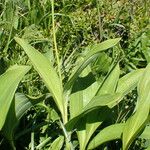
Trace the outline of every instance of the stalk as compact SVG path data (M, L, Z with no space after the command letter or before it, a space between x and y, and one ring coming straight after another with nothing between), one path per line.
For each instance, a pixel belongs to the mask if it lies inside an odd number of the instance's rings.
M103 36L103 30L101 17L100 4L100 0L98 0L97 3L97 8L99 19L98 17L99 23L99 34L100 42L102 40Z
M54 48L56 57L56 60L58 68L58 72L61 84L62 84L62 82L61 70L59 56L57 45L56 36L55 24L54 13L54 0L51 0L52 10L52 21L53 35ZM67 114L65 109L66 109L64 104L64 111L62 113L63 123L65 124L67 121Z
M60 64L59 55L57 47L56 36L55 25L54 12L54 0L51 0L52 8L52 21L53 35L54 49L55 51L56 59L58 67L58 71L60 79L62 82L61 69Z
M70 139L70 135L66 130L62 122L61 121L60 119L60 124L62 129L64 133L64 135L66 139L66 150L74 150L73 144L71 143Z
M31 135L31 150L34 150L34 132L32 132Z
M62 84L61 68L60 65L59 55L57 47L56 35L55 26L54 11L54 0L51 0L52 8L52 20L53 36L54 48L56 56L56 59L58 67L58 72L61 83ZM61 126L64 133L64 135L66 138L66 146L68 150L71 149L69 150L73 150L73 147L71 142L70 141L70 137L64 126L64 123L65 125L68 121L68 120L67 116L68 118L67 111L67 104L68 103L64 102L64 112L62 113L62 117L63 123L60 121Z

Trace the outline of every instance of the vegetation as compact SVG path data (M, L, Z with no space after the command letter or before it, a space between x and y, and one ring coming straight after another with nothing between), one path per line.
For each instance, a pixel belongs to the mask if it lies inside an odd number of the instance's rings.
M0 108L0 149L5 150L73 150L77 149L82 150L139 150L150 149L150 132L149 122L150 100L150 26L149 22L150 14L149 10L150 4L145 0L104 0L19 0L0 0Z

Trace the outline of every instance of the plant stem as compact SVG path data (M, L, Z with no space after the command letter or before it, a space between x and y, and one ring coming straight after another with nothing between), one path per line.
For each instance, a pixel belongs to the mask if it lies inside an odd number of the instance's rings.
M34 132L31 132L31 150L34 150Z
M103 33L102 22L101 17L100 4L100 0L98 0L97 3L98 17L99 17L98 21L99 19L99 33L100 35L99 34L100 41L101 41L103 37Z
M56 59L58 67L58 70L59 76L62 82L61 71L60 63L59 59L59 55L57 47L56 36L55 25L54 12L54 0L51 0L52 8L52 21L53 35L54 49L55 49Z
M66 146L67 150L74 150L74 148L70 140L70 136L68 132L66 130L62 122L61 121L60 119L60 124L64 133L64 135L66 139Z
M16 150L16 148L14 144L14 141L12 140L11 139L10 143L13 150Z

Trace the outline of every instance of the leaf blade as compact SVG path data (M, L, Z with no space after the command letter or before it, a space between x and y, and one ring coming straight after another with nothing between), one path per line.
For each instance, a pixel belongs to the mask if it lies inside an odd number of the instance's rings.
M24 75L29 71L30 67L26 66L18 66L16 65L8 69L5 73L0 76L0 94L1 92L0 99L0 107L1 105L0 114L0 130L1 130L5 122L7 114L9 110L14 94L19 83Z
M104 143L112 140L121 139L122 131L123 133L124 124L113 124L115 125L111 125L105 128L98 133L90 142L87 149L90 150L90 149L94 149L100 145Z
M43 80L45 84L49 90L52 94L55 102L59 109L62 115L64 115L64 105L63 100L64 102L63 95L63 91L62 84L58 76L56 71L54 69L50 63L50 61L39 52L31 46L24 40L20 38L16 37L15 38L16 42L22 47L30 59L35 69L39 74Z
M113 47L114 46L122 39L119 38L115 38L117 39L113 39L107 40L94 46L89 53L88 52L84 60L81 65L80 65L76 71L72 76L65 86L65 90L68 91L72 86L75 81L81 72L92 62L95 58L99 56L99 53L103 51Z
M123 133L123 149L126 150L127 150L138 134L143 128L145 126L148 119L149 112L150 108L150 80L149 76L150 72L150 63L146 68L139 82L138 87L138 101L139 103L137 108L136 106L136 111L133 116L130 117L126 122L125 127Z

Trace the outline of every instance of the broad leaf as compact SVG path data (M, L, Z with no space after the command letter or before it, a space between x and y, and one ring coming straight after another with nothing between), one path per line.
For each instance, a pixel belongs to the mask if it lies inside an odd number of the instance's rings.
M150 139L150 125L147 125L142 133L139 137L139 138L146 139Z
M69 90L73 85L75 81L78 77L81 72L97 57L99 56L99 53L110 48L111 48L117 44L120 40L120 38L115 38L117 39L113 39L107 40L101 43L94 46L93 47L86 55L83 62L82 63L77 69L73 75L72 75L70 79L65 86L65 90Z
M103 111L108 109L106 109L106 108L104 109L99 109L95 111L93 111L88 114L83 118L85 118L83 123L81 123L82 129L77 131L78 136L80 144L80 149L85 149L86 146L89 140L94 132L101 123L105 120L103 116L106 116L106 114L108 115L107 111ZM102 84L102 86L97 90L99 95L107 93L114 93L117 85L117 80L118 82L120 72L118 63L117 65L114 66L109 73ZM89 86L89 91L85 90L83 90L83 95L84 93L83 97L81 93L80 102L81 102L83 98L83 100L90 103L90 101L85 99L89 99L84 95L88 95L90 94L93 89L90 87ZM81 121L79 121L78 123L79 125ZM115 105L117 104L115 100ZM79 112L83 111L83 107L82 110ZM101 101L97 100L101 103ZM87 104L83 106L85 106L88 104L86 103ZM99 91L103 90L102 91L102 92ZM92 92L96 94L95 92ZM99 118L100 116L100 120ZM76 119L75 121L77 121ZM87 92L89 93L86 93ZM103 113L104 112L106 113Z
M84 150L85 149L86 149L87 144L89 141L94 132L103 122L109 115L111 113L110 109L106 108L107 107L103 107L99 109L97 109L95 110L86 115L84 118L82 118L78 121L76 127L77 125L77 133L79 141L80 147L80 149Z
M52 65L51 65L49 60L38 51L31 46L24 40L16 37L15 39L17 42L24 50L30 59L35 69L39 74L43 80L45 84L49 90L52 94L55 101L62 115L64 116L64 104L63 93L62 84L57 74Z
M118 64L114 66L108 74L103 83L102 84L102 85L97 92L96 96L97 95L106 94L111 94L115 92L119 78L120 72L119 64Z
M114 107L115 105L119 103L122 98L122 95L118 93L114 94L107 94L96 96L85 106L82 112L82 113L86 113L90 111L99 107L106 106L108 106L110 108Z
M106 109L102 111L99 111L102 109L100 109L93 112L89 113L86 118L87 118L86 121L86 127L84 132L86 132L85 137L85 139L82 144L80 148L83 149L85 148L90 139L92 135L95 131L102 123L110 113L108 113L110 112ZM112 68L109 72L102 84L98 90L96 94L96 95L109 94L109 93L111 94L115 92L119 77L120 73L119 64L116 64L116 65L112 67ZM79 135L82 137L84 137L81 134ZM95 122L91 120L95 119ZM98 118L100 117L101 119L99 120ZM116 101L115 104L116 106ZM82 132L83 134L83 131Z
M8 140L13 141L14 139L13 134L14 136L15 129L19 122L19 121L23 115L24 115L27 110L28 110L33 106L38 103L42 100L44 96L40 97L37 99L31 100L33 99L28 99L25 95L20 93L16 93L15 96L14 100L11 105L8 113L7 116L5 123L2 129L2 132L3 134ZM11 123L11 127L10 125Z
M68 130L72 129L74 125L77 121L80 118L84 116L88 113L92 111L106 106L111 108L117 104L122 98L122 95L118 93L114 94L107 94L96 96L88 103L78 115L70 120L66 125L66 126L68 129Z
M60 136L55 140L54 141L51 145L49 149L50 150L61 150L62 147L64 142L64 137L62 136Z
M18 66L16 65L8 69L5 73L0 76L0 130L1 130L5 122L6 118L8 112L13 99L14 94L19 83L23 76L29 71L30 67L26 66Z
M128 93L136 87L138 82L140 79L144 71L144 69L137 69L139 70L131 71L133 72L127 74L121 78L120 78L118 83L117 90L118 93L122 93L124 95L128 94Z
M94 149L104 143L109 141L114 140L121 139L122 131L123 133L124 124L113 124L115 125L111 125L105 128L98 133L90 142L87 149L90 150L90 149Z
M94 77L92 73L91 74L91 70L90 67L87 67L82 73L78 79L76 81L73 88L73 92L70 96L70 114L71 118L72 118L79 114L82 110L87 104L94 96L98 88L98 83L96 82ZM79 107L76 107L77 106Z
M138 106L136 110L135 114L128 119L125 125L125 127L123 133L123 149L126 150L128 149L130 145L141 131L145 125L148 119L149 112L150 108L150 76L149 78L150 72L150 63L146 68L139 82L138 87Z

